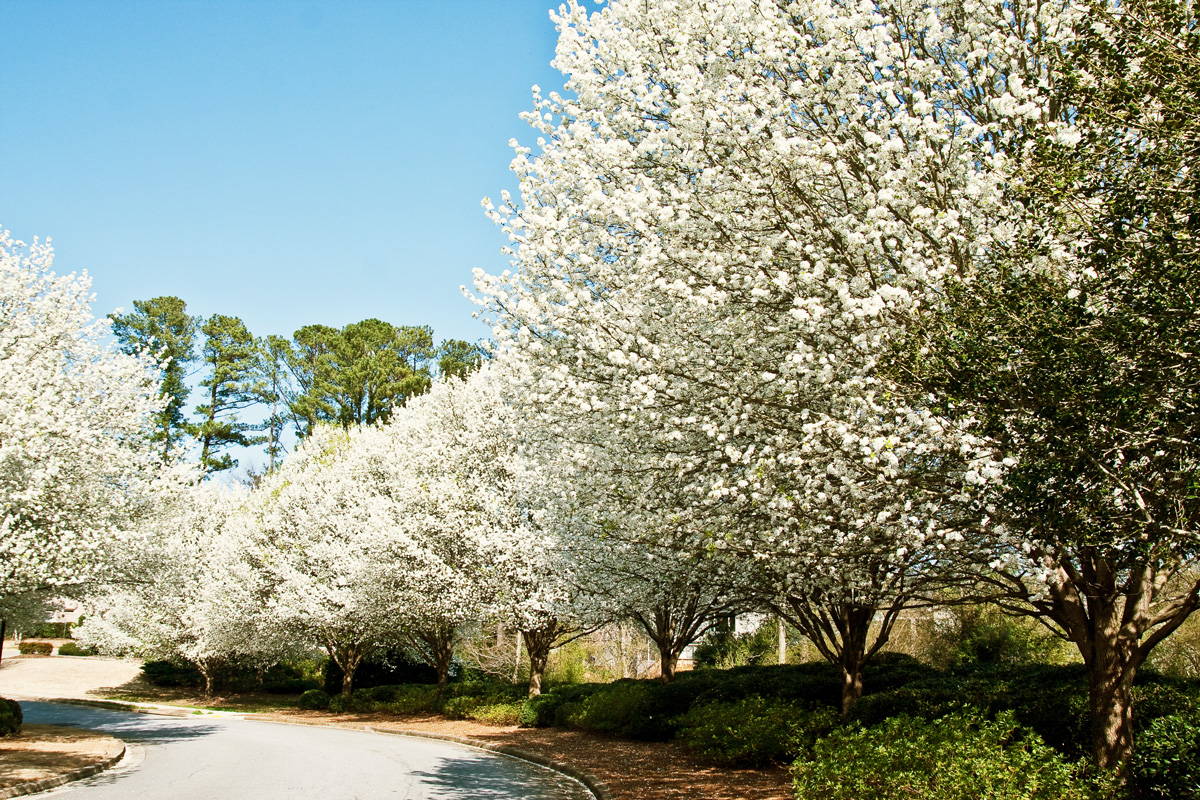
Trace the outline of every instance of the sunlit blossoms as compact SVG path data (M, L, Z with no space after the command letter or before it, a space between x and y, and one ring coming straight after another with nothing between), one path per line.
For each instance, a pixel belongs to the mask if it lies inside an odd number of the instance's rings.
M92 316L89 278L85 275L58 276L52 272L53 252L48 242L22 243L0 230L0 564L0 596L78 585L103 572L112 543L133 530L153 509L155 492L167 486L160 464L146 440L147 422L159 403L148 373L149 361L115 352L104 343L105 324Z

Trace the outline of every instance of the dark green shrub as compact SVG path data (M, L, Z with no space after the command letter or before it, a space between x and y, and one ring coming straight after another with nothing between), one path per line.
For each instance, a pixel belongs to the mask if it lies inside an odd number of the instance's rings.
M547 692L528 698L523 702L519 725L526 727L546 727L565 724L558 720L559 711L566 704L578 704L583 698L604 690L607 684L564 684L553 688Z
M330 708L332 698L328 693L320 689L311 689L302 693L298 700L297 704L300 709L309 710L326 710Z
M468 719L474 710L487 704L487 699L479 696L457 696L446 700L442 707L442 714L451 719Z
M1194 704L1180 708L1179 713L1162 715L1144 722L1135 717L1140 729L1135 736L1135 750L1129 769L1129 793L1136 798L1150 800L1200 800L1200 712Z
M152 685L162 687L194 687L202 685L203 680L199 671L193 665L177 663L167 660L146 661L141 668L143 678Z
M382 709L391 713L405 715L409 714L432 713L438 709L440 699L436 685L408 685L393 687L380 687L371 691L376 692L377 703L381 705ZM387 690L380 694L380 689ZM385 696L391 699L381 699Z
M467 713L469 718L483 723L493 725L508 726L518 724L521 715L522 703L516 702L509 702L505 703L494 703L477 706Z
M468 696L492 699L499 701L515 701L523 699L527 695L528 687L524 684L517 684L507 681L485 678L460 681L448 685L445 690L445 697L450 698Z
M790 702L773 701L762 697L750 697L732 702L721 702L695 706L679 720L677 738L705 761L724 766L759 766L790 761L810 748L816 739L830 731L838 722L838 713L830 707L821 707L815 710Z
M96 655L99 652L94 648L90 647L86 648L81 647L73 641L69 641L59 646L57 654L61 656L76 656L83 657Z
M389 651L364 660L355 671L352 688L369 688L386 685L437 683L437 671L426 664L414 660L403 651ZM323 670L323 688L332 695L341 691L343 674L341 668L330 659L325 662Z
M639 740L669 740L674 732L672 721L677 714L672 714L670 704L664 704L659 695L668 685L649 681L619 680L586 697L565 719L570 727Z
M23 720L23 713L21 707L17 701L6 698L0 698L0 736L6 736L20 734Z
M23 655L51 655L53 651L53 644L49 642L28 640L23 640L18 645L19 652Z
M329 710L335 713L364 713L376 710L378 704L370 696L371 689L354 690L350 695L339 694L331 696Z
M261 690L268 693L279 694L298 694L311 689L322 688L319 681L305 675L301 668L297 664L280 662L272 665L261 674Z
M979 710L961 710L933 721L905 716L895 717L871 728L852 726L837 729L814 744L811 758L799 758L792 769L797 800L1014 800L1085 800L1093 795L1082 771L1082 762L1070 762L1047 745L1036 734L1019 727L1011 713L1002 713L992 720Z

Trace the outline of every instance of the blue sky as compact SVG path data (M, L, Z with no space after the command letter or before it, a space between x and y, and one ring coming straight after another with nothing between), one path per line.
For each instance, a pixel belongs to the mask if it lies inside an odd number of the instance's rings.
M477 339L487 334L458 290L474 268L503 269L502 236L480 212L479 199L510 186L508 138L534 139L516 114L529 107L529 86L561 87L561 77L549 67L556 36L547 14L557 0L409 0L338 2L248 0L219 2L84 2L8 0L4 3L5 45L0 51L4 88L0 143L6 175L0 198L0 224L22 239L52 235L60 273L87 268L94 278L98 314L154 295L178 294L195 314L225 313L242 317L256 334L285 334L309 322L339 325L367 317L434 326L435 336Z

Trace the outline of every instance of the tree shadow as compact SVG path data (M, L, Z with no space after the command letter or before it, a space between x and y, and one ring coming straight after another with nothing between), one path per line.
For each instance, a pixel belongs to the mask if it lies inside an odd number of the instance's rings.
M112 710L58 703L30 701L21 703L25 718L28 723L60 725L104 732L121 739L142 744L151 744L199 738L213 734L222 727L218 723L174 717L167 717L154 714Z
M460 756L442 758L433 770L415 770L409 773L419 781L428 800L592 800L593 796L583 785L556 772L512 758L491 754L464 753Z

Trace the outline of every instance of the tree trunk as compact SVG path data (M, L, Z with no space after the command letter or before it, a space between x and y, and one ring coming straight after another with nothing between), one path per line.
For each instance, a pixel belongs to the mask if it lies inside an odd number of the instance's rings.
M679 653L672 647L668 645L659 645L660 663L660 678L662 682L667 683L671 682L675 678Z
M857 668L849 667L842 665L841 670L842 677L841 700L841 715L846 718L854 704L863 694L863 681L861 663Z
M776 615L777 629L777 664L787 664L787 646L786 623L782 616Z
M205 697L211 697L213 694L214 681L212 672L210 668L201 663L197 663L198 668L201 673L203 681L203 693Z
M1093 756L1096 764L1103 769L1123 773L1133 751L1133 733L1132 676L1125 680L1093 670L1089 676L1089 707L1091 727Z
M555 639L554 631L539 630L541 631L522 631L526 651L529 658L530 670L528 696L533 697L541 694L544 675L549 655Z

